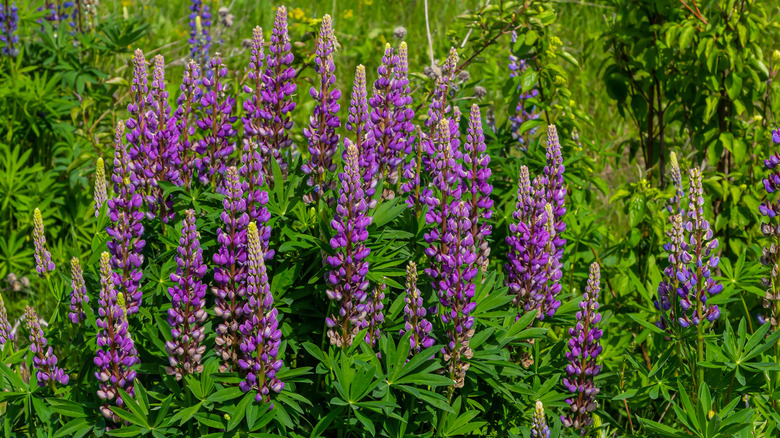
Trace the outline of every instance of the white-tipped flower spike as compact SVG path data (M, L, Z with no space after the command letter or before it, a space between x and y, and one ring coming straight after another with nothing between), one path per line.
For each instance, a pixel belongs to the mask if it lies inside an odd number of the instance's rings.
M100 210L107 200L107 188L106 183L104 162L102 158L97 158L94 189L95 217L99 216Z

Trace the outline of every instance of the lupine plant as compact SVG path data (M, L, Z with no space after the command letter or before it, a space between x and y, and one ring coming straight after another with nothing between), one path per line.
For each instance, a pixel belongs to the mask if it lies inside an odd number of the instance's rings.
M35 152L36 164L26 173L13 159L33 154L0 145L0 169L12 176L76 167L69 177L18 178L35 189L17 195L0 176L0 248L0 428L7 436L408 437L764 437L777 436L780 413L778 251L777 150L767 151L770 123L740 115L757 107L771 113L774 98L739 106L731 98L747 89L763 89L778 67L755 55L756 76L738 76L739 64L720 78L727 90L698 97L728 122L707 133L684 123L666 129L699 133L662 158L650 155L636 182L622 183L621 162L637 145L663 144L663 137L619 141L620 132L598 125L573 98L566 75L594 53L571 56L557 38L553 2L495 2L461 15L450 31L430 28L428 1L408 25L354 36L350 20L374 11L370 2L318 18L302 7L257 10L241 18L251 27L220 33L231 11L212 2L188 1L189 13L155 28L154 38L168 26L190 26L189 43L164 45L133 37L134 4L123 22L100 23L95 30L104 42L121 48L116 64L98 71L116 75L81 84L78 106L64 110L76 125L57 141L80 143L67 159ZM39 18L56 22L60 32L93 11L82 2L44 2ZM769 176L756 167L728 167L740 150L731 125L746 125ZM685 40L708 38L707 22L656 37L664 57L685 53ZM48 59L39 44L9 39L7 15L0 18L4 47L19 47L26 55L2 60L14 76L26 56ZM739 24L724 35L753 48L753 29ZM725 164L704 162L697 143L712 142ZM93 118L94 90L105 90L111 109ZM688 2L688 9L665 0L659 4L686 16L706 6ZM729 182L752 178L765 182L760 194ZM65 197L46 194L47 186L85 188ZM721 198L726 193L751 208L728 209ZM0 126L3 142L14 142L16 125ZM657 78L633 76L631 94ZM76 210L77 224L63 221L65 206ZM86 70L92 59L61 55ZM673 91L663 84L652 92L663 99ZM700 18L716 22L732 8ZM689 104L667 107L677 118ZM609 184L598 175L611 165ZM238 47L230 46L235 35L247 39ZM629 91L608 85L609 96ZM638 98L630 110L643 118ZM709 66L684 71L695 76ZM418 12L411 3L396 9Z

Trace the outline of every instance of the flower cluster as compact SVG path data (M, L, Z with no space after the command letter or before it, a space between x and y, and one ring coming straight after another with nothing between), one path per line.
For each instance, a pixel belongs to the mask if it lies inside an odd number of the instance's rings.
M98 157L96 164L94 192L95 212L95 217L99 216L100 212L108 197L107 193L107 189L105 171L104 161L102 157Z
M489 197L492 192L492 187L488 182L491 175L491 171L488 166L490 158L486 151L481 118L478 105L474 104L471 108L467 137L464 147L466 151L463 158L466 169L463 192L469 194L470 217L472 221L472 237L478 257L476 263L484 272L487 268L488 258L490 253L487 238L491 233L492 227L488 222L492 216L493 200Z
M684 211L682 203L682 200L685 196L680 167L675 152L670 152L670 177L675 190L675 194L667 206L668 211L673 214L675 213L684 215Z
M221 177L225 173L226 163L234 148L234 144L230 142L236 134L233 124L238 118L232 114L236 104L234 99L229 93L229 85L225 82L225 78L228 74L228 69L222 62L221 54L216 53L214 57L208 61L206 74L201 78L201 86L206 90L199 101L205 116L196 121L198 126L204 132L204 136L199 142L198 151L205 151L205 155L196 159L195 163L200 180L203 184L214 183L217 187L222 188L222 181L218 179L217 174Z
M329 15L325 15L322 20L315 58L315 69L319 76L319 90L312 85L309 93L316 102L309 126L305 127L303 132L309 143L310 161L302 165L302 171L310 176L307 184L313 187L313 194L314 200L319 199L327 189L332 189L331 173L335 172L336 166L332 159L338 148L339 136L335 131L341 126L338 114L340 106L337 102L342 93L335 86L335 65L333 61L333 53L337 43L332 26L332 20Z
M507 285L516 295L514 302L521 310L537 312L539 319L553 316L561 304L557 297L561 289L559 281L562 275L562 259L565 242L561 235L566 228L562 218L565 212L564 202L566 191L563 179L564 170L561 152L555 127L551 124L548 129L547 152L547 163L542 174L535 178L532 185L528 169L524 166L520 168L516 207L513 216L514 222L510 224L510 235L505 238L510 250L507 255L508 261L505 267L507 271Z
M395 109L400 98L399 81L395 80L395 71L398 67L399 57L395 55L392 46L387 42L381 64L377 70L377 78L374 83L372 96L368 101L370 108L370 125L369 136L375 150L378 167L378 178L384 178L389 176L388 182L393 183L397 178L395 170L401 162L400 154L403 150L402 133L396 131Z
M181 186L179 167L181 164L178 141L177 121L175 115L171 115L171 110L168 100L169 95L166 89L164 73L165 73L164 58L158 54L154 59L153 79L151 85L149 127L152 133L151 141L148 152L149 160L148 166L144 170L149 178L152 191L149 206L152 213L158 215L165 224L174 219L172 196L165 198L158 184L159 181L166 181Z
M537 400L535 406L532 423L531 434L531 438L550 438L550 431L547 425L545 415L543 403L539 400Z
M71 311L68 315L71 321L75 324L77 324L86 319L86 314L83 307L88 304L89 300L83 276L83 272L78 258L74 257L71 261L71 286L72 290L71 295L71 303L70 307Z
M767 200L760 205L759 212L766 217L766 222L762 222L761 227L762 234L772 242L764 247L761 258L761 263L771 268L768 276L762 278L762 285L765 289L765 295L762 301L762 307L768 311L767 315L762 314L758 315L759 323L769 322L773 330L777 329L780 318L777 304L780 299L780 225L775 218L780 212L780 199L769 199L780 187L780 172L774 169L780 164L780 153L776 152L763 162L767 170L771 171L769 175L763 179L763 184L768 196ZM773 142L776 144L780 143L780 130L774 130L773 135Z
M168 322L171 327L172 340L166 343L166 350L169 355L169 367L165 368L169 375L174 375L178 381L185 375L202 372L201 358L207 347L203 343L205 336L204 325L207 315L205 308L206 285L201 281L207 270L207 266L203 262L202 251L199 241L200 236L196 228L194 210L187 210L183 222L176 259L177 269L169 278L176 284L168 289L172 305L168 312Z
M209 7L204 0L191 0L189 17L190 37L188 41L190 45L190 57L194 59L198 64L205 64L209 59L209 52L212 39L210 34L210 30L212 23L212 18Z
M565 427L572 427L585 435L587 427L591 425L593 420L591 414L597 407L595 396L599 394L599 390L594 383L594 379L600 372L602 366L597 364L597 358L602 350L599 341L603 333L597 324L602 320L599 311L598 295L600 288L600 271L598 263L592 263L588 281L583 298L579 305L579 310L576 315L577 323L575 327L569 329L570 338L568 342L569 352L565 353L569 363L566 367L567 376L563 380L564 385L573 396L565 401L571 406L571 412L560 417Z
M338 316L330 316L326 320L330 342L334 345L343 346L351 345L357 333L364 327L366 319L365 304L369 284L366 277L370 266L366 260L371 250L364 245L368 235L367 227L372 223L372 217L367 215L368 206L363 192L359 170L358 148L347 140L347 154L344 170L338 175L341 184L335 216L331 223L335 233L330 242L335 254L327 258L328 263L333 269L327 276L330 288L326 291L328 298L341 304Z
M410 261L407 267L406 286L404 299L405 303L404 312L404 328L400 332L401 337L408 332L412 333L410 341L410 354L414 354L418 353L424 349L430 348L435 342L434 338L430 336L432 325L426 318L427 313L421 293L417 286L417 280L418 276L416 263Z
M50 272L54 271L55 265L52 260L50 252L46 249L46 240L44 232L44 226L42 216L40 211L37 207L34 211L33 220L34 226L33 233L35 252L36 268L38 275L42 278L48 277Z
M353 133L355 137L354 143L358 154L358 166L360 170L360 183L365 197L370 200L368 207L373 208L377 202L372 200L377 182L376 177L378 169L373 141L369 138L370 124L366 85L366 74L364 65L357 65L351 96L348 119L346 123L347 130ZM345 150L344 159L347 154Z
M17 34L19 18L18 9L15 2L10 4L6 1L0 5L0 40L3 44L2 53L3 56L16 57L19 52L17 45L19 44L19 38Z
M25 316L26 326L29 332L30 348L30 352L33 353L33 362L36 372L36 378L39 386L45 386L49 381L53 388L54 381L62 385L68 385L69 377L62 368L57 366L58 359L54 354L51 346L49 346L40 325L38 317L32 307L27 306L25 310Z
M149 92L147 62L141 49L135 49L133 56L133 77L131 85L131 100L127 107L130 116L126 123L129 158L132 160L135 179L131 181L139 194L145 194L150 187L153 174L150 169L154 151L151 147L154 120L150 120L154 114L152 110L153 97ZM154 202L154 198L144 199L150 207Z
M261 93L263 104L258 108L262 122L260 129L263 139L261 146L262 155L265 163L272 157L277 160L282 170L286 175L286 164L281 154L284 150L292 145L292 140L288 137L293 125L290 114L295 108L295 103L291 98L296 89L296 85L293 81L295 74L295 69L291 67L294 57L291 51L291 46L288 32L286 7L280 6L277 10L269 48L269 53L266 59L266 70L262 78L264 86ZM266 175L270 175L270 166L266 170Z
M120 419L108 406L113 402L120 407L125 404L117 389L123 389L129 396L134 396L134 381L137 373L130 368L140 362L134 343L128 332L128 322L124 304L124 296L115 289L115 274L111 269L108 252L102 252L100 260L100 272L101 290L98 302L99 306L97 324L98 328L97 343L98 348L94 362L98 369L94 374L99 383L98 396L104 403L99 409L106 419L119 423Z
M720 313L718 306L707 303L708 296L714 295L722 291L723 285L715 281L711 274L711 269L717 268L720 258L712 252L718 247L718 240L713 237L713 232L708 221L703 216L703 209L704 201L700 169L690 169L689 178L689 205L687 214L689 219L685 224L685 229L689 234L688 241L682 246L685 253L680 256L682 262L689 265L679 270L676 274L678 280L684 285L678 291L680 295L680 305L682 312L678 319L680 326L699 325L705 319L712 322L719 317Z
M9 322L7 313L2 296L0 294L0 349L2 349L7 342L14 340L14 335L12 327Z
M262 144L261 128L263 119L260 115L260 108L262 104L263 74L264 46L263 29L258 26L253 29L253 37L249 43L250 53L250 60L247 71L247 79L249 83L243 85L243 91L247 96L242 103L246 114L242 117L242 122L244 126L244 136L245 150L247 143L254 143L258 145Z
M284 363L278 358L282 334L279 325L277 309L273 307L273 296L270 290L258 228L254 222L249 222L247 234L247 292L248 299L244 305L243 313L247 317L240 327L241 345L241 357L238 362L240 368L246 373L245 378L239 385L243 392L256 391L255 401L270 403L269 409L273 408L270 398L270 392L280 393L284 387L284 383L277 378L276 374Z
M686 251L687 245L684 238L683 220L681 214L675 214L669 217L672 226L667 234L670 240L663 248L669 253L669 264L664 270L664 279L660 282L657 292L657 299L653 301L656 309L662 312L661 319L655 323L660 328L665 329L669 328L671 322L677 322L677 307L673 304L677 297L688 297L688 283L679 281L678 273L683 273L681 277L685 277L687 270L687 266L691 261L691 255Z
M423 139L426 154L423 158L423 163L426 171L432 171L432 166L437 153L437 144L441 144L441 140L437 138L440 132L440 122L446 118L450 120L448 132L452 145L451 149L456 159L460 158L458 154L459 140L459 125L460 113L458 107L450 104L448 100L451 88L454 84L456 71L459 60L456 48L451 48L442 70L441 76L436 78L432 99L428 112L428 117L426 121L427 137Z
M225 174L225 195L221 217L224 226L217 230L217 240L220 246L212 258L216 266L214 274L216 301L215 314L223 320L217 327L216 349L218 355L222 360L221 370L233 369L238 360L239 339L238 333L243 311L245 297L246 261L246 230L249 220L246 210L246 200L243 196L244 192L235 167L229 167Z
M511 123L511 130L513 137L518 143L518 147L525 149L529 139L536 134L537 128L535 127L523 133L519 132L520 128L526 121L538 119L539 115L536 111L536 106L529 101L538 97L539 92L535 87L525 93L521 92L514 115L510 116ZM522 74L528 67L526 60L517 58L514 53L510 53L509 62L510 77L516 77ZM512 44L514 45L517 40L517 33L512 31Z
M146 242L142 239L144 228L142 222L144 215L141 210L142 202L142 197L136 190L138 180L136 176L135 163L131 161L127 150L122 140L124 132L124 125L121 121L117 123L115 139L114 171L111 178L114 183L114 196L107 201L111 224L107 227L107 232L110 238L107 245L112 256L111 261L112 268L119 270L117 281L117 285L128 301L127 313L132 314L138 312L143 296L140 287L140 282L143 274L141 269L144 259L142 252Z
M384 312L383 314L384 305L383 301L385 298L386 283L383 282L374 287L373 291L367 298L365 307L366 319L365 326L367 330L365 338L366 343L370 346L375 346L381 335L380 327L384 321Z
M191 61L186 65L180 89L181 93L177 99L177 107L173 114L176 121L177 150L179 154L181 182L186 187L190 187L196 155L205 153L200 147L200 143L191 138L196 133L197 117L195 110L195 104L201 100L202 92L200 85L200 69L197 63Z

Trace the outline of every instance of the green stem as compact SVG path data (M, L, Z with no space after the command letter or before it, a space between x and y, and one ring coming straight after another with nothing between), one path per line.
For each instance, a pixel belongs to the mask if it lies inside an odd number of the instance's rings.
M698 355L698 362L703 362L705 358L704 355L704 327L703 321L699 321L701 322L697 325L698 335L698 343L697 347ZM697 368L698 380L700 385L704 383L704 368L697 362Z

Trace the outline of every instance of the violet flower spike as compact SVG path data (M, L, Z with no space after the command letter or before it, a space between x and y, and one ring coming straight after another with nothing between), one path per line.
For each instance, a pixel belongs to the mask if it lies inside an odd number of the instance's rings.
M381 335L380 327L384 321L384 315L383 311L384 307L383 301L385 297L386 284L383 280L383 282L374 287L374 288L367 300L364 309L366 316L365 326L367 330L365 338L366 343L373 348L378 342Z
M114 171L111 178L114 183L114 196L107 201L109 216L111 223L107 228L109 239L107 246L112 256L111 261L111 266L118 271L117 285L127 299L127 313L132 314L138 312L143 296L140 285L143 274L141 267L144 260L142 253L145 243L143 239L144 228L142 222L144 215L141 211L142 201L141 195L136 192L136 180L135 163L130 160L128 152L122 140L124 132L124 126L121 121L117 123L115 139Z
M271 216L266 206L269 200L269 194L263 187L264 181L261 158L256 143L245 144L241 159L242 165L238 172L245 178L242 186L247 199L247 211L250 221L256 222L258 226L262 249L266 260L272 259L276 251L269 249L269 244L271 229L267 224L270 220Z
M269 403L269 409L273 408L270 398L271 392L280 393L285 386L275 375L283 365L283 361L278 358L282 335L278 320L278 311L273 305L273 296L270 289L258 228L254 222L250 222L247 231L247 250L248 254L247 269L247 293L248 299L244 306L245 321L240 326L242 356L238 363L240 368L246 373L245 378L239 385L243 392L256 391L255 400L259 403Z
M154 58L154 69L150 95L153 97L150 109L150 118L155 122L149 124L154 128L150 148L150 165L152 173L150 180L153 200L149 204L154 213L161 218L165 224L174 219L173 196L164 197L158 184L159 180L170 182L178 186L182 185L179 168L181 164L181 160L178 142L177 120L175 114L172 117L165 84L165 72L164 59L160 54Z
M326 318L326 323L329 329L327 333L331 344L343 347L350 346L358 332L365 326L366 313L363 309L367 298L366 291L369 285L366 276L370 267L366 259L371 250L364 245L368 235L367 227L372 223L372 217L367 215L368 206L363 192L359 170L359 160L357 147L345 138L347 153L344 169L338 176L341 184L335 216L330 224L335 232L330 242L335 254L328 257L327 262L333 269L327 276L329 287L326 291L328 298L340 304L339 314Z
M449 252L444 258L442 265L443 274L435 284L435 288L438 292L442 310L441 318L448 330L449 342L442 350L444 359L448 364L449 375L456 389L464 386L466 373L470 366L465 360L472 358L473 352L468 344L474 333L474 319L470 314L476 307L477 303L473 300L475 293L474 279L478 273L475 264L477 256L472 250L474 244L471 232L472 225L469 216L470 212L466 202L456 200L452 202L451 215L447 218L448 230L442 240L449 245Z
M88 305L89 299L83 276L83 272L78 258L74 257L71 261L71 303L70 307L71 311L68 315L73 324L77 324L86 320L86 314L84 310L85 305Z
M14 58L18 56L19 50L18 51L19 37L17 33L19 20L18 9L15 3L10 3L6 1L0 5L0 40L3 44L2 55Z
M424 146L421 140L422 136L419 125L416 129L416 134L411 141L416 143L407 143L408 147L412 147L416 152L416 156L412 154L411 150L406 154L412 157L409 161L404 164L403 171L403 182L400 187L400 192L404 194L408 194L406 201L409 208L414 208L418 216L422 206L420 180L420 175L422 171L422 162Z
M369 201L368 209L374 208L377 200L373 200L377 183L378 164L374 145L375 141L373 137L369 135L371 128L366 88L366 74L364 65L357 65L350 102L349 115L346 124L347 130L353 133L355 137L354 143L358 153L359 168L361 169L361 185L365 196ZM346 160L347 153L346 149L342 157Z
M34 211L33 220L34 225L33 230L34 249L35 249L34 255L36 262L36 270L40 278L48 278L50 272L54 271L55 265L52 260L50 252L46 249L46 241L42 216L40 211L37 207Z
M429 171L435 156L437 139L440 121L448 117L452 123L457 124L459 117L451 113L458 107L453 107L448 100L451 86L455 78L455 73L459 59L456 48L451 48L447 59L443 67L441 76L436 79L431 102L428 112L428 119L426 120L427 136L424 140L426 155L423 159L423 164L426 170ZM451 136L458 133L450 131ZM452 147L453 151L458 147Z
M293 81L295 74L295 70L291 65L295 56L291 53L291 46L288 33L287 16L287 9L281 5L277 10L269 48L269 53L266 59L266 71L262 78L264 86L261 93L263 104L260 108L260 115L264 121L261 130L264 139L261 144L263 157L274 157L281 167L283 174L287 175L287 164L281 154L293 144L289 137L293 124L290 114L296 106L292 99L292 95L296 89L296 85ZM266 175L270 175L270 164L263 163L266 168Z
M547 425L545 416L543 403L539 400L537 400L535 406L532 423L531 434L531 438L550 438L550 431Z
M402 83L395 80L396 71L398 67L399 59L388 42L387 42L381 64L377 70L378 77L374 83L372 96L368 101L370 108L370 117L371 123L369 133L373 141L377 156L378 168L378 178L387 179L390 184L394 184L398 180L397 168L401 161L400 153L403 149L403 144L400 140L400 135L396 135L396 122L395 115L396 103L402 104L399 87Z
M485 271L489 262L490 248L486 237L492 233L492 226L487 222L491 219L493 202L490 196L493 188L488 182L492 174L489 166L490 158L486 151L480 113L478 105L474 104L471 108L471 113L465 146L464 164L467 169L464 184L463 192L469 194L469 199L472 223L472 235L478 256L476 262L477 267Z
M205 91L200 100L200 105L204 114L203 118L197 121L198 127L204 132L204 136L199 142L199 150L205 151L205 156L196 158L194 163L198 171L198 175L201 183L206 184L212 183L221 191L227 162L234 149L233 137L237 134L232 124L238 119L233 114L233 110L236 105L235 99L229 94L230 88L224 79L228 74L228 69L222 62L221 54L217 52L207 65L207 72L201 79L201 84Z
M180 175L183 186L189 188L193 177L194 163L196 156L205 154L205 150L201 148L200 142L193 138L196 131L198 117L193 106L202 99L202 90L200 86L200 68L194 61L190 61L185 67L184 76L180 89L181 93L177 99L177 107L174 113L176 124L177 150L180 156Z
M39 386L44 387L48 382L54 390L55 382L64 385L68 385L69 377L61 368L56 365L58 361L51 346L49 346L40 325L38 317L32 307L27 306L25 310L25 316L26 326L29 332L29 339L31 344L29 348L33 356L33 363L36 373L36 379Z
M210 34L210 30L212 23L212 18L209 7L204 0L191 0L189 17L190 37L188 41L190 45L190 57L195 60L198 64L205 64L209 59L209 52L212 38Z
M664 277L658 286L657 298L654 302L655 308L661 312L661 318L656 322L656 326L665 330L669 329L670 323L678 321L677 310L679 306L673 305L677 297L687 299L690 293L688 282L680 282L679 278L686 278L690 276L688 266L692 259L688 251L689 247L684 237L684 230L682 217L679 213L669 217L672 227L668 234L670 241L663 246L665 251L669 252L668 260L669 264L663 271Z
M263 62L265 57L263 31L261 27L257 26L253 30L252 39L250 45L250 60L247 71L247 77L248 83L243 84L243 92L247 95L242 104L246 114L241 118L244 126L244 150L246 151L249 144L253 143L257 146L261 163L268 163L269 157L263 154L268 151L263 148L263 136L261 131L264 121L260 114L260 109L263 104L262 92L264 85L263 81L264 67ZM270 166L262 171L263 173L270 171Z
M434 338L430 335L432 328L432 324L425 318L427 313L421 293L417 286L418 273L416 264L410 260L407 268L404 315L404 327L400 332L400 337L408 332L412 333L410 340L410 355L414 355L425 349L430 348L435 342Z
M130 397L134 396L134 382L137 372L131 368L140 362L133 340L128 332L128 323L124 305L124 295L115 289L115 274L111 269L108 252L102 252L100 260L100 272L101 290L98 302L97 337L97 349L94 364L98 369L94 374L99 383L98 396L103 402L99 409L105 418L119 424L121 420L109 407L112 403L119 407L124 406L124 402L117 389L123 389Z
M213 256L213 261L216 266L214 272L215 314L222 320L217 327L216 351L222 362L219 369L223 372L237 369L239 356L239 326L243 320L243 309L245 301L246 263L246 228L249 222L249 218L246 212L246 200L243 196L243 189L235 167L229 167L225 174L225 195L221 219L224 225L217 230L217 240L220 246Z
M599 307L598 298L600 287L600 271L597 263L592 263L588 281L583 299L579 304L579 310L576 315L577 323L575 327L569 329L570 338L566 355L570 363L566 367L567 377L563 378L563 383L572 396L565 401L571 406L571 412L560 417L564 427L572 427L584 436L588 427L593 423L592 413L598 406L595 397L600 393L599 388L595 386L594 379L600 372L602 366L597 364L597 357L603 351L599 341L603 333L597 326L601 319L601 315L598 311Z
M174 375L177 380L181 380L184 376L202 372L203 368L201 358L207 348L203 342L205 337L204 325L208 316L205 309L205 301L207 285L201 281L207 270L207 266L203 262L202 251L199 241L200 235L196 227L194 210L187 210L183 222L176 260L178 269L169 277L176 284L168 289L172 304L168 312L168 322L171 327L172 341L167 341L165 347L169 357L169 366L165 368L168 375Z
M338 115L340 107L338 103L341 93L335 86L335 65L333 61L333 53L337 44L332 25L332 20L329 15L325 15L322 20L322 24L317 42L317 48L315 58L315 70L319 76L319 90L312 85L309 93L316 102L313 114L310 118L309 126L305 127L303 132L309 143L310 161L302 164L302 171L306 174L310 175L307 184L313 188L313 200L321 199L325 191L334 189L333 176L337 166L332 160L338 148L339 136L336 131L341 125Z
M95 177L94 192L95 212L95 216L98 217L101 209L106 202L108 197L107 194L106 178L105 173L104 161L102 157L98 157L96 165Z
M14 340L15 336L13 332L13 329L8 320L8 316L1 293L0 295L0 349L2 349L6 343Z
M153 95L149 93L147 62L141 49L136 49L133 56L134 71L131 86L131 100L127 107L130 116L126 122L126 137L128 144L129 157L134 166L135 178L131 181L136 187L136 191L143 196L145 202L151 207L155 199L147 196L152 184L153 172L151 163L154 158L155 152L151 145L157 122L152 111ZM154 216L150 209L148 213L150 219Z
M676 274L681 283L686 283L688 294L680 297L680 305L682 313L677 320L682 327L701 324L705 320L712 322L719 317L720 311L717 305L707 304L707 298L719 293L723 290L723 285L716 282L711 273L711 269L717 268L720 258L712 252L718 248L718 240L713 237L713 232L708 221L703 216L703 208L704 202L701 171L695 168L689 171L689 205L687 214L689 219L685 224L685 230L689 233L688 242L688 249L683 257L692 261L687 270L682 270Z

